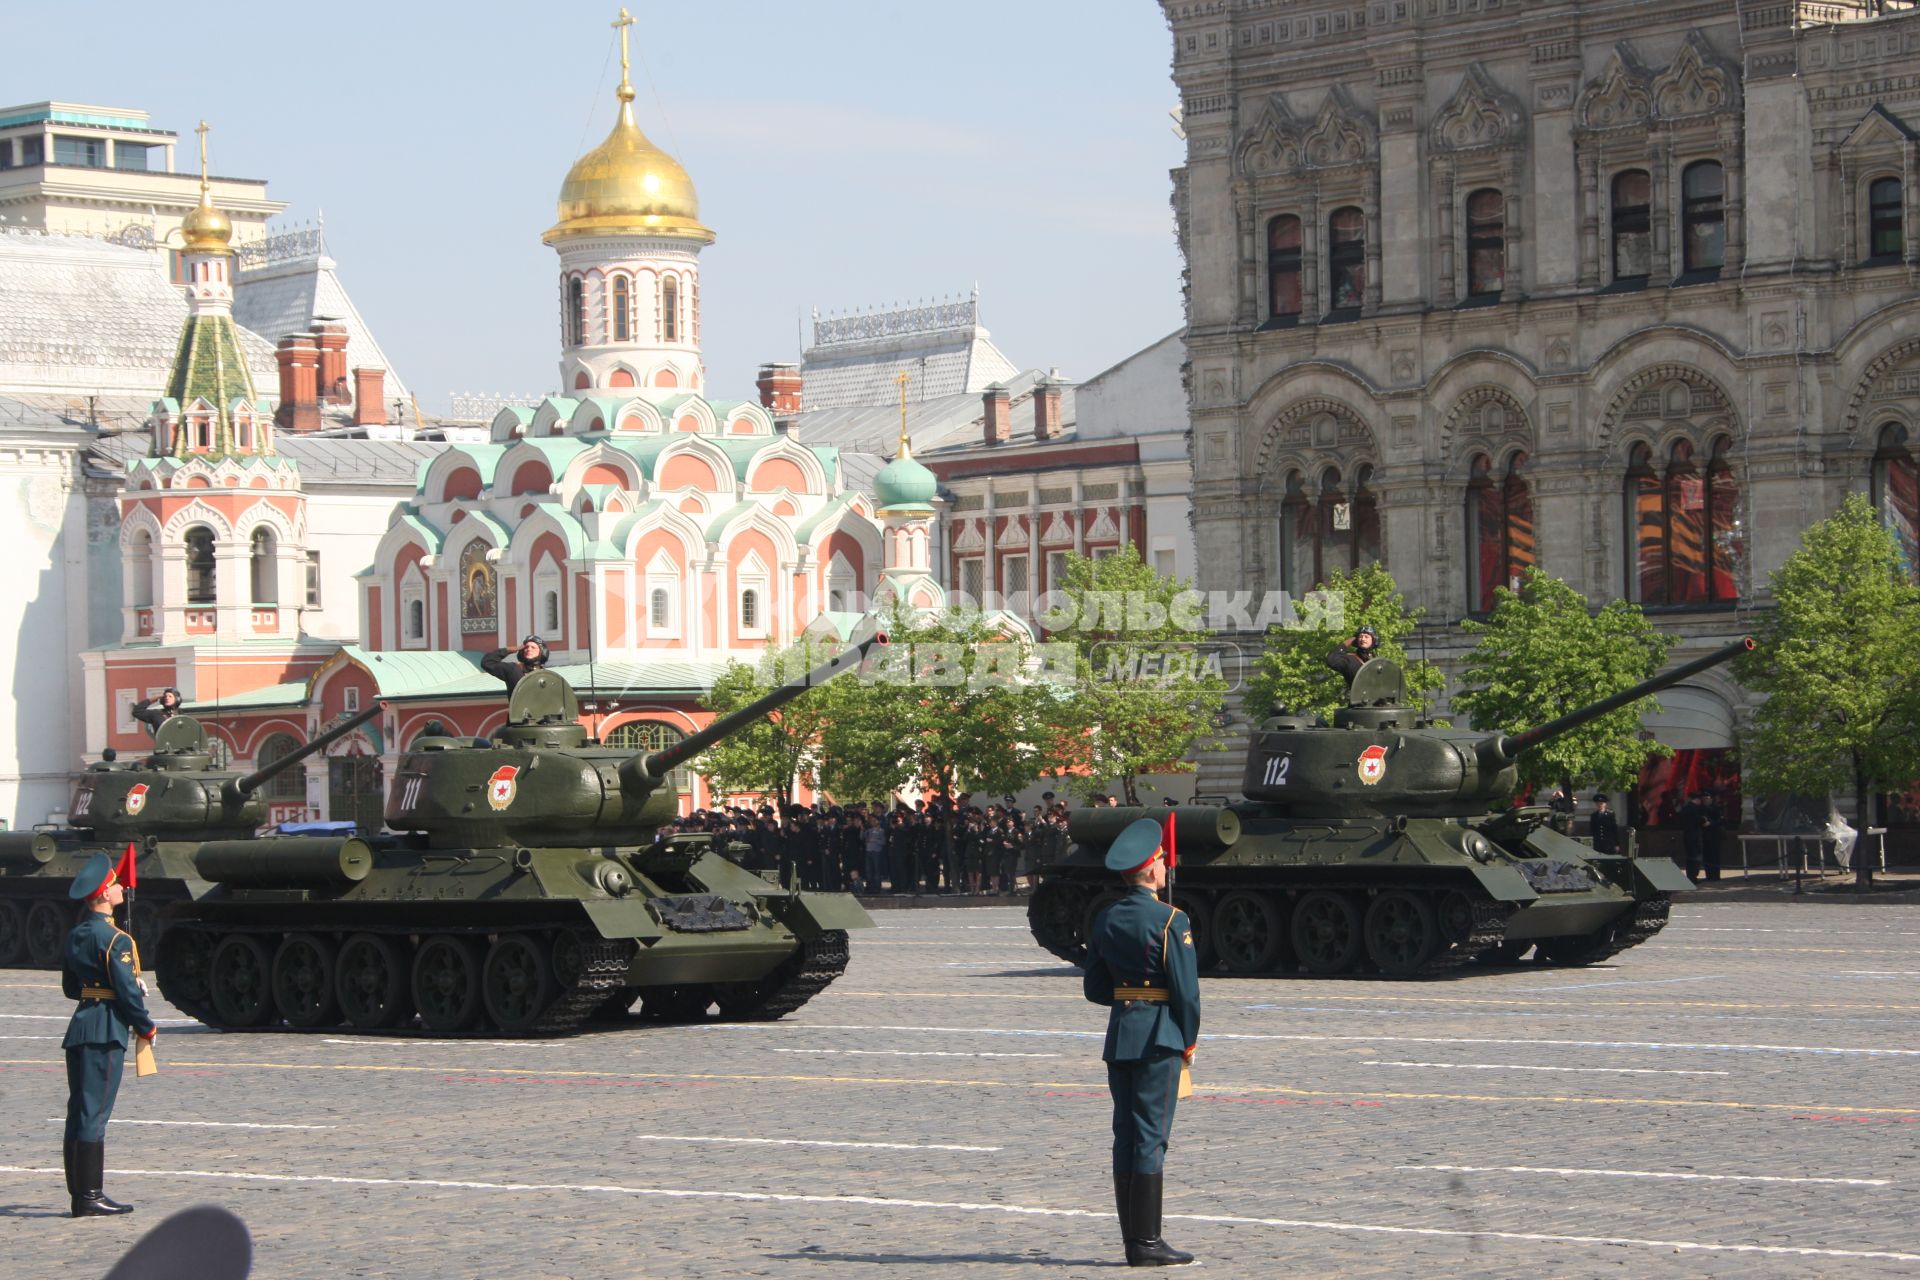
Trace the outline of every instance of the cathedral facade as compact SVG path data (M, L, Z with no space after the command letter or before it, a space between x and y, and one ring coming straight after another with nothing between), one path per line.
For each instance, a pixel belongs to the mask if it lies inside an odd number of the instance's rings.
M1634 3L1624 0L1392 0L1371 4L1166 1L1189 158L1174 174L1174 206L1185 255L1196 537L1201 588L1307 591L1328 571L1380 560L1426 618L1429 653L1455 660L1468 645L1457 624L1490 608L1494 591L1536 564L1599 602L1636 600L1691 653L1740 634L1802 531L1853 492L1870 492L1913 558L1916 526L1915 444L1920 441L1920 12L1854 4ZM1728 749L1743 707L1732 680L1712 674L1667 695L1654 732L1684 752Z

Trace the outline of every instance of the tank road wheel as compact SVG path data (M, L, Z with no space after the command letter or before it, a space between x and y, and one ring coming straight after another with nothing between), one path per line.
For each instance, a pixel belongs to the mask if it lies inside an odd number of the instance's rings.
M1311 973L1322 977L1350 971L1360 958L1363 944L1360 911L1348 895L1327 890L1314 890L1303 895L1296 904L1291 925L1291 939L1299 960Z
M1236 890L1223 897L1214 913L1213 941L1222 963L1229 972L1239 974L1268 972L1275 968L1283 953L1286 935L1282 914L1269 895L1257 891Z
M129 931L133 936L143 962L149 957L157 957L159 940L162 929L161 913L163 909L162 904L143 901L136 903L131 910Z
M547 957L548 947L527 934L506 934L497 939L486 954L482 978L483 997L488 1016L501 1031L515 1034L529 1030L547 1010L558 992Z
M281 1016L291 1028L310 1029L332 1025L337 1019L336 981L336 948L330 940L311 934L291 934L281 942L273 959L271 979L274 1002Z
M272 958L267 946L260 938L249 934L233 934L221 940L214 949L209 969L209 1001L221 1027L247 1028L265 1025L276 1017L271 979Z
M36 968L58 968L61 963L64 940L71 927L70 915L49 899L34 902L26 913L25 944L30 965Z
M1203 973L1213 968L1217 960L1217 949L1215 937L1216 917L1207 896L1178 890L1173 896L1173 905L1187 915L1190 924L1198 969Z
M412 1012L408 955L403 944L393 938L363 932L350 937L340 950L334 968L335 994L347 1023L360 1030L385 1030L405 1022Z
M16 901L0 900L0 968L15 967L26 953L26 913Z
M1028 904L1029 927L1035 939L1042 947L1058 957L1077 964L1085 958L1084 938L1081 932L1083 920L1082 900L1083 892L1079 886L1056 880L1043 883L1033 892Z
M212 956L216 940L213 935L196 928L176 928L168 931L161 945L158 958L158 971L162 993L175 1005L199 1017L206 1008L210 992L210 973Z
M1369 956L1382 973L1391 977L1409 977L1420 973L1440 950L1442 942L1434 908L1425 897L1401 890L1380 893L1370 904L1365 919L1365 938Z
M413 999L425 1029L435 1032L450 1032L471 1029L477 1020L481 1009L481 955L478 945L467 937L443 934L427 937L420 945L413 962L411 983Z

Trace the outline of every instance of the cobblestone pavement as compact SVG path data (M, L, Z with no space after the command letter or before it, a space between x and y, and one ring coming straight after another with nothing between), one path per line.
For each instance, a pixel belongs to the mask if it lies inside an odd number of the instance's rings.
M851 970L826 994L780 1025L613 1029L558 1042L458 1042L216 1033L165 1023L160 1077L126 1081L109 1144L109 1192L139 1204L131 1219L67 1221L56 1154L65 1089L58 1040L68 1009L50 975L0 971L0 1271L10 1278L95 1276L166 1212L208 1200L233 1208L255 1232L258 1277L682 1277L917 1275L946 1277L1110 1275L1119 1251L1108 1177L1100 1012L1081 1001L1077 974L1037 950L1016 908L889 912L855 940ZM1920 1271L1920 907L1686 904L1662 937L1592 970L1521 968L1424 983L1208 980L1196 1098L1181 1105L1168 1173L1167 1236L1225 1276L1896 1276Z

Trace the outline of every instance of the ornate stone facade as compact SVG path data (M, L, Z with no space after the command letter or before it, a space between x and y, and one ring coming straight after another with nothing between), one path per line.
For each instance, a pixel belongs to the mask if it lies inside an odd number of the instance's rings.
M1920 11L1868 16L1866 5L1470 0L1445 5L1165 1L1189 152L1173 191L1187 274L1197 556L1203 589L1309 588L1317 571L1378 556L1432 624L1428 651L1454 658L1465 648L1456 624L1528 562L1568 580L1594 600L1639 598L1691 647L1739 633L1806 525L1870 486L1911 533L1912 516L1876 477L1911 465L1920 426ZM1737 719L1739 693L1724 679L1708 691Z

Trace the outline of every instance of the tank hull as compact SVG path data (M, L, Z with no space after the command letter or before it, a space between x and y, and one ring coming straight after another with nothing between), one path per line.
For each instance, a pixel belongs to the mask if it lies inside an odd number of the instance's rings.
M60 968L66 935L78 918L78 906L67 896L71 880L91 857L100 852L118 860L126 845L101 842L81 832L33 833L48 837L44 859L22 848L17 856L0 856L0 968L51 970ZM141 850L137 860L137 885L130 929L150 964L157 944L167 906L206 894L213 886L196 874L193 859L195 842L157 842Z
M262 864L246 887L224 882L200 900L174 906L160 951L161 992L190 1015L218 1029L461 1036L553 1036L581 1030L594 1016L622 1015L638 1001L640 1017L664 1021L776 1019L798 1007L837 977L848 961L847 930L873 923L851 896L787 890L712 854L698 837L642 850L508 847L446 851L395 841L353 842L334 859L310 859L275 882L272 864ZM338 875L314 875L337 864Z
M1227 847L1181 853L1173 898L1192 922L1203 972L1212 976L1421 978L1462 971L1476 965L1517 961L1530 951L1549 964L1589 964L1649 939L1665 925L1671 893L1687 881L1668 860L1593 855L1584 846L1540 826L1501 843L1485 840L1466 819L1286 821L1248 805L1240 813L1243 834ZM1116 879L1103 868L1104 842L1077 844L1064 862L1043 869L1028 912L1035 941L1060 958L1080 964L1094 915L1120 891Z

